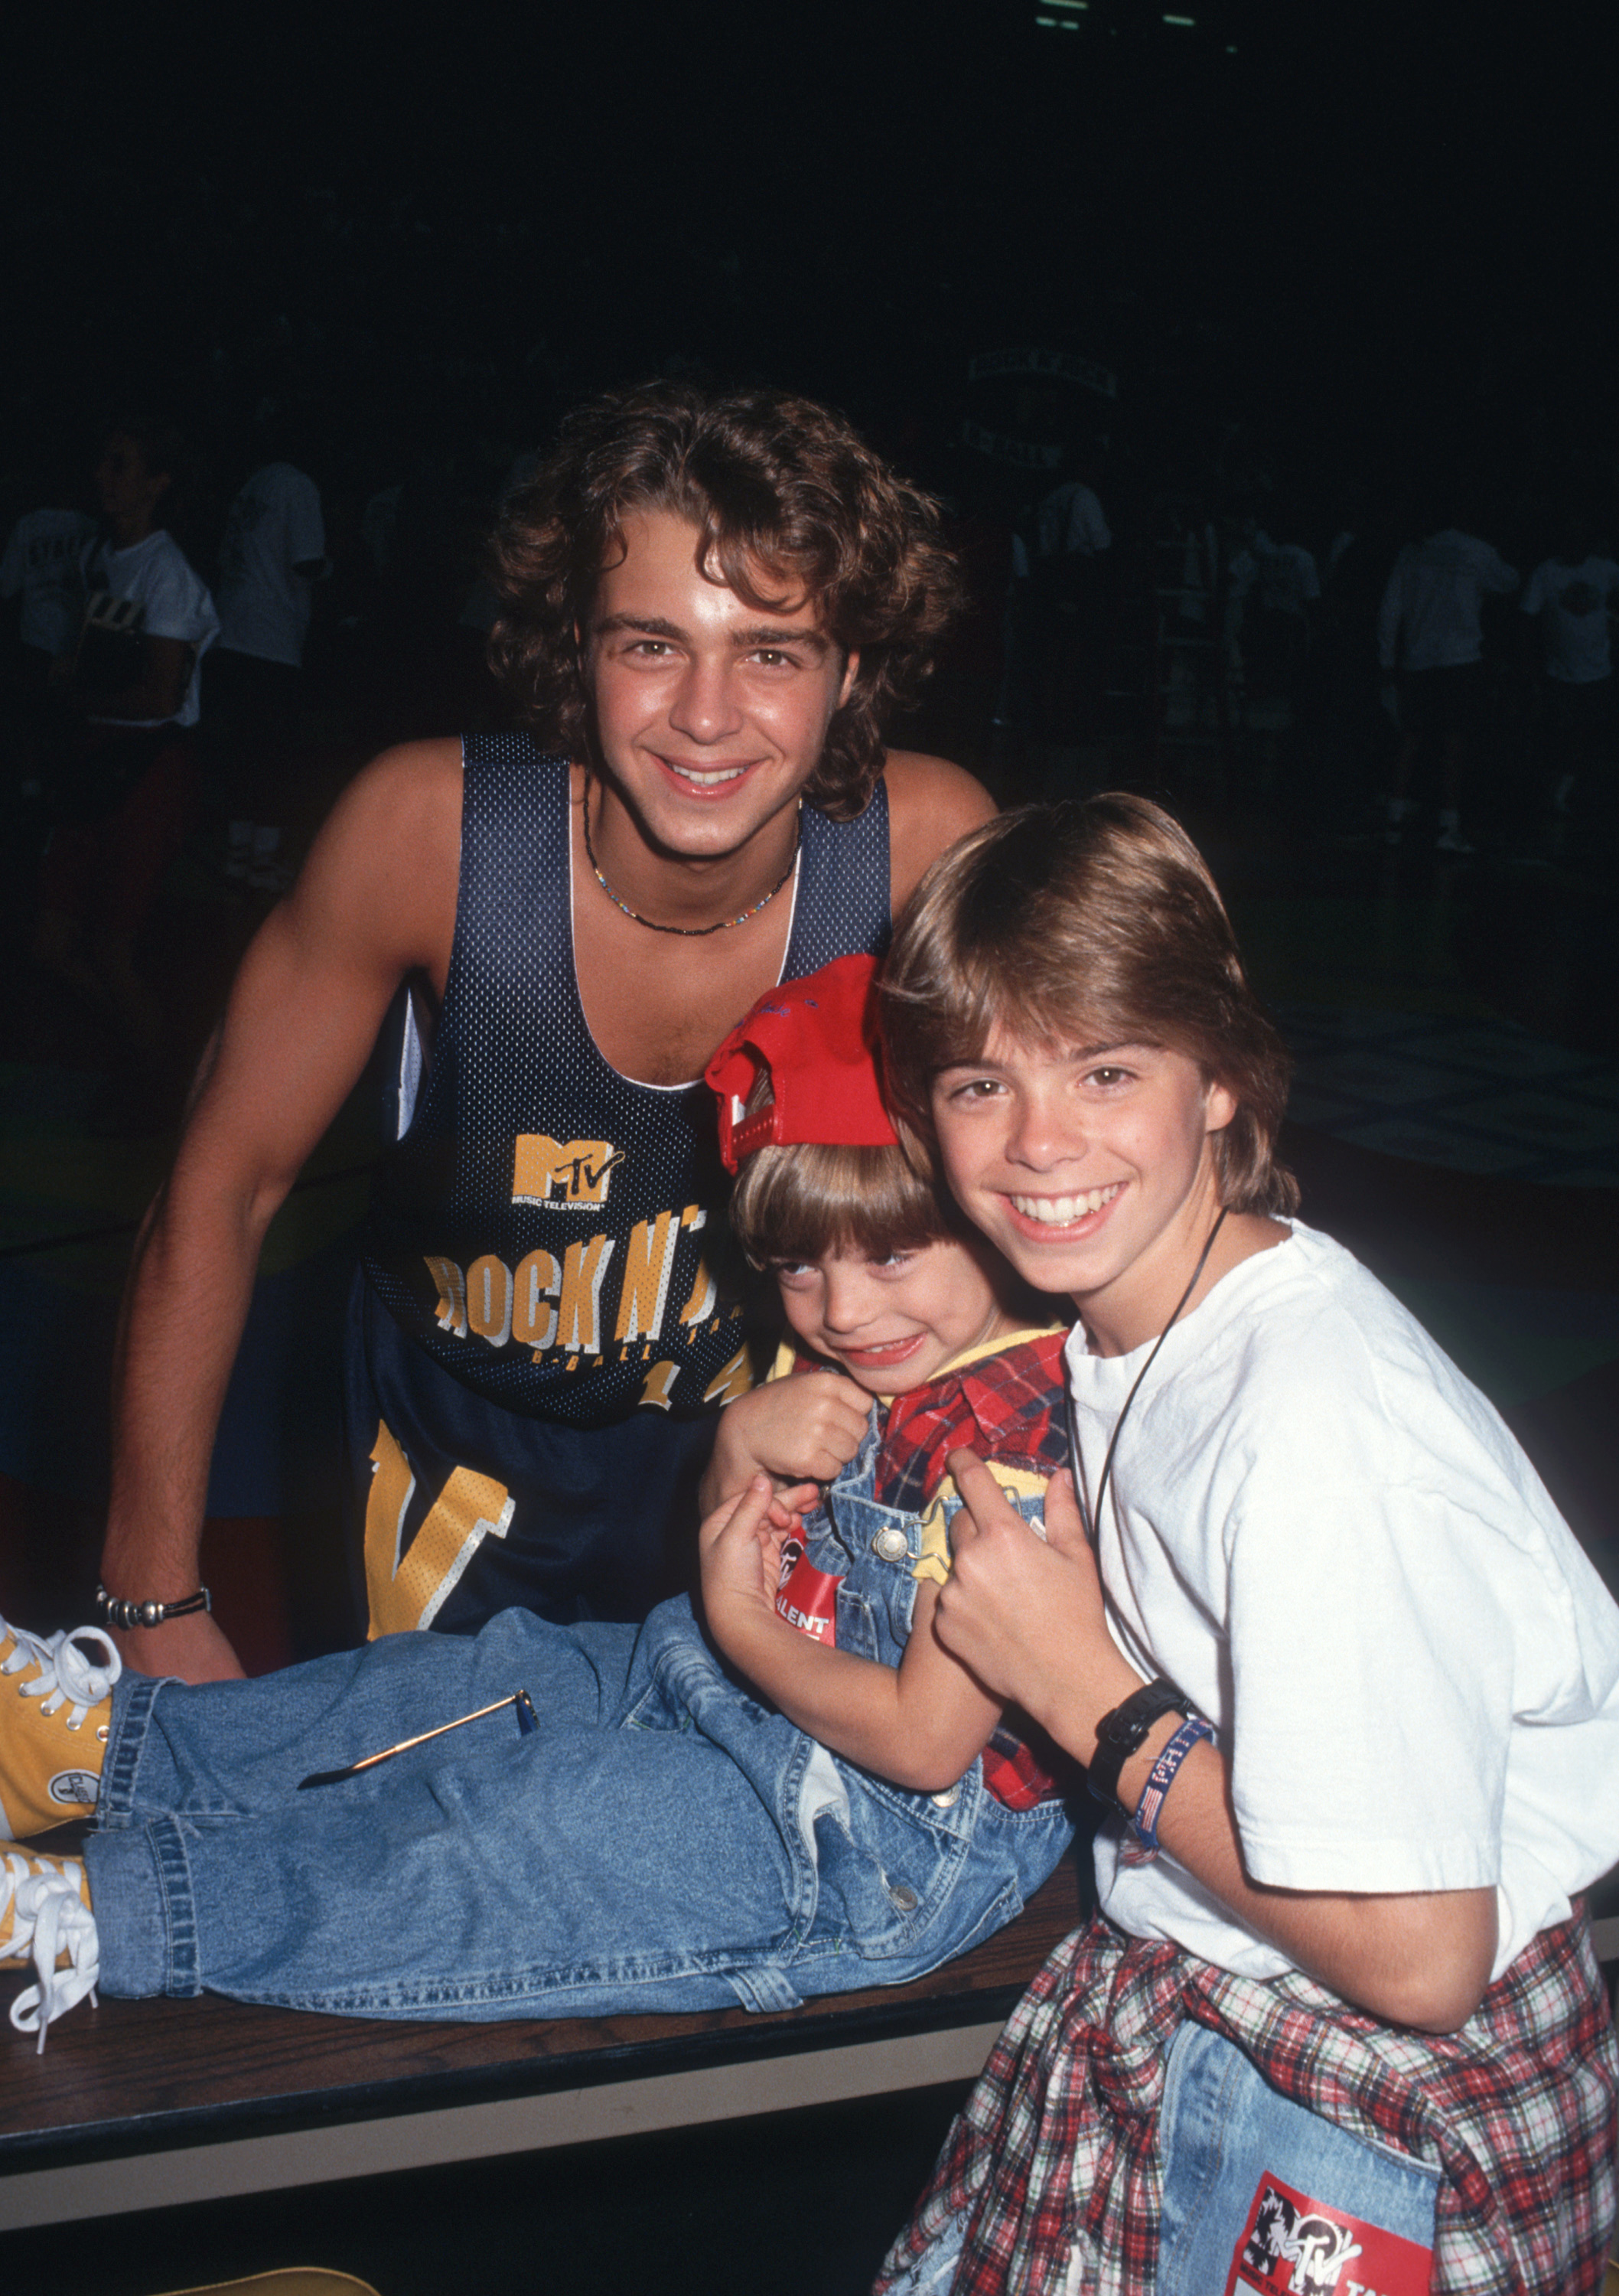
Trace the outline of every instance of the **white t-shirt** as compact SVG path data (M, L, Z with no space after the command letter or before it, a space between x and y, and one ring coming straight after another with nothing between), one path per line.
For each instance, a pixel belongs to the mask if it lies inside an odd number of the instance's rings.
M83 603L80 562L86 545L96 531L94 521L73 510L41 508L23 515L13 526L0 563L0 597L21 597L18 631L22 643L56 659L71 652L81 619Z
M194 725L200 715L200 660L218 633L219 625L210 592L166 530L159 529L132 547L119 551L104 541L93 545L83 561L85 588L136 601L142 608L140 628L144 636L181 639L196 649L183 704L170 720L117 720L120 723Z
M1496 1887L1499 1974L1539 1931L1567 1916L1570 1898L1619 1859L1619 1612L1499 1415L1376 1279L1331 1240L1295 1221L1289 1239L1239 1264L1168 1335L1121 1432L1100 1529L1100 1564L1116 1641L1145 1678L1165 1674L1214 1722L1228 1759L1245 1863L1256 1882L1305 1890L1396 1892ZM1289 1967L1165 1855L1145 1866L1123 1863L1124 1828L1099 1834L1095 1859L1101 1907L1130 1933L1170 1939L1218 1967L1266 1978ZM1092 1492L1120 1409L1150 1349L1095 1358L1078 1328L1067 1344L1077 1472Z
M1543 562L1530 575L1521 603L1524 612L1541 616L1546 675L1561 683L1585 684L1606 678L1612 673L1607 601L1619 586L1619 563L1593 556L1572 565L1556 558Z
M1318 601L1321 591L1314 555L1300 545L1277 545L1263 530L1255 535L1252 543L1231 560L1228 571L1227 594L1231 601L1245 602L1257 586L1259 606L1263 610L1304 617L1306 606Z
M1047 558L1069 554L1096 556L1109 549L1112 538L1099 499L1093 490L1075 480L1059 487L1041 502L1037 517L1037 537L1040 554Z
M1321 586L1316 562L1311 551L1299 545L1277 544L1263 532L1255 537L1255 547L1259 562L1260 603L1264 610L1303 616L1307 606L1320 600Z
M1482 659L1481 603L1484 594L1509 594L1517 588L1518 576L1487 543L1456 529L1445 529L1401 551L1390 575L1377 619L1381 668L1413 671L1467 666Z
M288 463L272 463L250 476L229 509L221 544L217 599L222 647L264 660L300 668L311 612L314 578L294 571L299 564L317 564L323 573L325 541L320 495L313 480Z

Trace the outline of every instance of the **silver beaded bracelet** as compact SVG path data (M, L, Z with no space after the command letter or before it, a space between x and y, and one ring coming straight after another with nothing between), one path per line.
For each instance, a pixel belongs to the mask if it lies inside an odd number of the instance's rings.
M198 1612L211 1612L211 1593L205 1586L184 1599L168 1603L132 1601L112 1597L100 1583L96 1592L96 1604L103 1624L123 1630L159 1626L168 1620Z

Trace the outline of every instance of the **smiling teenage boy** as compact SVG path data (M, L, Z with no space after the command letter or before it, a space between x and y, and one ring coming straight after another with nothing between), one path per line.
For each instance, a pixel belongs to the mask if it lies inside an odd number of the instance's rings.
M1080 1761L1113 1816L1096 1841L1100 1918L1061 1948L1014 2017L881 2284L889 2291L1241 2292L1580 2292L1599 2288L1615 2209L1616 2051L1580 1894L1619 1857L1619 1614L1500 1420L1391 1297L1339 1247L1291 1217L1297 1192L1271 1152L1285 1099L1286 1054L1253 999L1214 882L1180 828L1146 800L1117 796L990 824L938 865L907 917L885 982L894 1083L967 1212L1031 1283L1070 1296L1080 1317L1067 1349L1075 1486L1054 1482L1037 1542L964 1454L952 1461L977 1532L961 1528L933 1630L990 1690L1018 1702Z
M978 784L944 761L882 749L881 719L921 677L957 594L933 504L888 472L835 414L785 395L656 385L600 400L571 418L550 462L505 504L496 546L505 610L492 643L522 732L406 745L368 766L341 799L295 887L249 948L198 1086L174 1168L138 1243L119 1348L104 1615L133 1665L200 1680L239 1670L199 1587L199 1541L211 1444L267 1223L364 1067L400 986L408 988L395 1146L376 1185L349 1332L347 1415L372 1634L424 1626L465 1629L509 1603L556 1617L639 1618L677 1576L670 1549L692 1507L719 1406L748 1380L722 1242L725 1189L699 1072L718 1040L765 988L846 953L875 950L929 860L992 809Z

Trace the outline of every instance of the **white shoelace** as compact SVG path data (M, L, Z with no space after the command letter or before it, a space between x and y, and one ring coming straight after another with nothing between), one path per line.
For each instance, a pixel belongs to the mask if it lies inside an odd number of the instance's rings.
M84 1868L77 1860L63 1860L61 1870L34 1871L22 1853L9 1850L0 1862L0 1921L10 1909L12 1932L3 1947L7 1959L31 1956L37 1981L19 1994L10 2008L10 2021L19 2032L38 2034L37 2054L43 2054L48 2025L87 1996L94 2002L99 1972L99 1938L94 1917L78 1893ZM70 1966L58 1970L56 1960L65 1952Z
M0 1618L0 1638L10 1636L15 1645L0 1665L0 1676L13 1676L31 1664L39 1669L37 1679L15 1685L23 1697L44 1699L43 1713L54 1716L65 1703L70 1707L65 1726L77 1729L91 1708L102 1702L122 1674L122 1660L107 1634L89 1625L42 1638ZM105 1662L98 1665L79 1645L84 1643L98 1643L105 1653Z

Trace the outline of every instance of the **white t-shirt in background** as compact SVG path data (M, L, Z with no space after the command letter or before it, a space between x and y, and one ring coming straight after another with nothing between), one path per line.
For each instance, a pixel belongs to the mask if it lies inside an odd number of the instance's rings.
M1607 601L1619 587L1619 564L1592 555L1574 565L1552 558L1537 567L1527 580L1521 603L1524 612L1540 617L1547 676L1560 683L1590 684L1610 676L1612 668Z
M169 720L100 720L96 722L194 725L200 717L200 666L201 657L218 634L219 623L209 590L166 530L159 529L132 547L119 550L104 542L94 545L86 554L83 563L86 592L105 591L115 596L135 601L141 607L140 628L146 636L180 639L196 649L182 706Z
M221 544L217 600L222 648L296 668L300 667L311 614L314 578L294 572L299 564L316 564L324 572L325 537L319 491L311 479L287 463L272 463L250 476L230 507Z
M1261 610L1305 618L1307 608L1320 600L1321 584L1314 555L1301 545L1277 544L1263 530L1255 534L1250 545L1232 558L1228 572L1227 592L1230 601L1245 602L1257 586L1257 603Z
M1112 538L1099 498L1093 490L1075 480L1058 488L1040 503L1037 517L1037 541L1041 556L1049 558L1072 554L1097 556L1109 549Z
M1143 1677L1168 1675L1217 1726L1247 1866L1257 1882L1303 1890L1404 1892L1495 1886L1499 1909L1498 1975L1539 1931L1567 1916L1570 1898L1619 1859L1619 1611L1499 1415L1378 1282L1333 1241L1295 1221L1289 1239L1239 1264L1167 1336L1120 1433L1099 1543L1114 1636ZM1290 1965L1172 1861L1127 1865L1118 1824L1097 1836L1096 1866L1101 1908L1130 1933L1168 1938L1220 1968L1269 1978ZM1120 1410L1150 1348L1109 1360L1089 1354L1082 1327L1067 1343L1076 1472L1092 1493Z
M1482 599L1485 594L1509 595L1518 587L1518 576L1487 543L1456 529L1443 529L1399 552L1377 616L1379 660L1382 668L1414 671L1468 666L1482 660Z
M79 561L96 530L94 520L77 511L41 507L24 515L13 526L0 562L0 597L20 597L19 634L22 643L56 660L71 652L79 627L84 598Z

